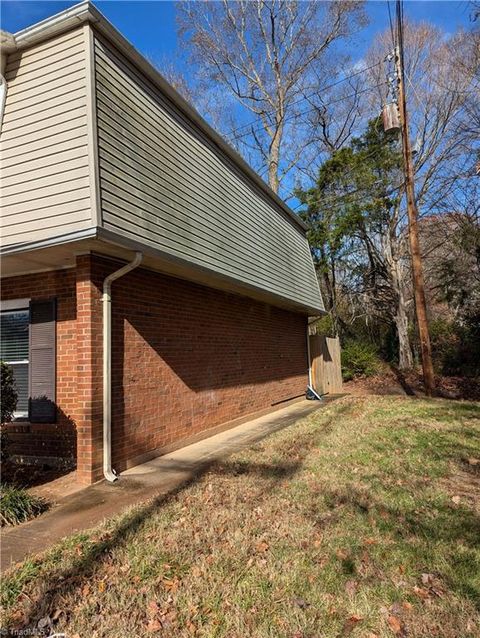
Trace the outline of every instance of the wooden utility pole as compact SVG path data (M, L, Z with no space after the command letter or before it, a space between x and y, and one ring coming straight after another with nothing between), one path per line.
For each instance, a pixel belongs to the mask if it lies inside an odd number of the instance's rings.
M395 52L395 61L398 83L398 102L402 137L403 163L405 178L410 246L412 266L412 274L416 314L419 332L425 390L426 394L430 397L434 392L435 384L431 352L431 347L427 316L425 290L421 255L419 242L418 225L418 214L415 197L414 184L414 174L410 141L409 132L408 114L406 106L404 66L404 50L401 0L397 0L397 46Z

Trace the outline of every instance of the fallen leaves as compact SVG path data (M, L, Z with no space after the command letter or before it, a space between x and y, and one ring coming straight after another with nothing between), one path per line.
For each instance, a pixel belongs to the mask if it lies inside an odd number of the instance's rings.
M403 631L403 624L400 619L396 616L390 614L387 618L387 622L390 628L394 634L401 634Z
M429 598L429 594L428 590L425 589L417 586L414 586L413 590L416 595L420 598L424 600L428 599Z
M377 544L378 541L374 538L370 537L363 539L363 544L366 545L373 545Z
M429 599L434 596L441 598L444 596L444 593L441 581L435 574L429 573L422 573L421 576L422 587L416 586L413 589L414 593L421 599L425 601Z
M302 598L294 598L293 600L294 604L298 606L299 608L304 609L310 606L310 603L309 603L305 600Z
M432 583L433 583L434 577L434 575L430 573L422 573L421 578L421 580L424 585L428 585Z
M360 616L355 614L352 614L344 623L342 631L342 635L346 636L347 635L351 633L357 624L363 621L363 617Z
M269 548L269 544L266 541L262 540L263 541L258 542L255 547L257 552L262 553L263 553L267 552Z
M155 618L149 620L146 627L147 632L152 633L160 631L163 627L161 621Z
M174 622L177 617L177 612L171 606L174 600L172 596L168 596L165 602L161 605L154 599L150 600L147 605L146 610L147 617L146 628L147 632L154 633L168 627Z
M173 592L177 591L179 586L179 582L178 578L170 579L165 578L161 581L164 587L167 591Z

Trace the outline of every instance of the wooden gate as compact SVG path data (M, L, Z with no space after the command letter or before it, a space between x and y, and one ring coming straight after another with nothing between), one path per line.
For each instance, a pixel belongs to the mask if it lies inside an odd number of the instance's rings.
M331 338L316 334L309 336L310 360L313 386L317 393L322 394L328 393L333 394L341 393L343 391L341 370L340 343L338 338Z

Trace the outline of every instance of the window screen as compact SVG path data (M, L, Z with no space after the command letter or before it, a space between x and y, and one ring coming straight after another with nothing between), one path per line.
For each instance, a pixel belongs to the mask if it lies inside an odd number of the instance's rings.
M8 364L12 367L17 389L18 399L15 416L27 416L28 412L28 395L29 359L29 309L20 309L22 310L7 311L1 312L0 323L1 342L0 347L0 359Z

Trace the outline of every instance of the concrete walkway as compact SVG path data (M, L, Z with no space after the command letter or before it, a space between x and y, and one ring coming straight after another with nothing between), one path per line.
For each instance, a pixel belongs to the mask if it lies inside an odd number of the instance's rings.
M64 537L92 527L132 506L169 493L203 472L215 461L247 447L274 432L289 426L325 404L315 401L302 401L237 426L123 472L119 480L112 484L103 481L63 498L48 512L32 521L1 532L1 572L15 563L24 560L28 555L41 552Z

